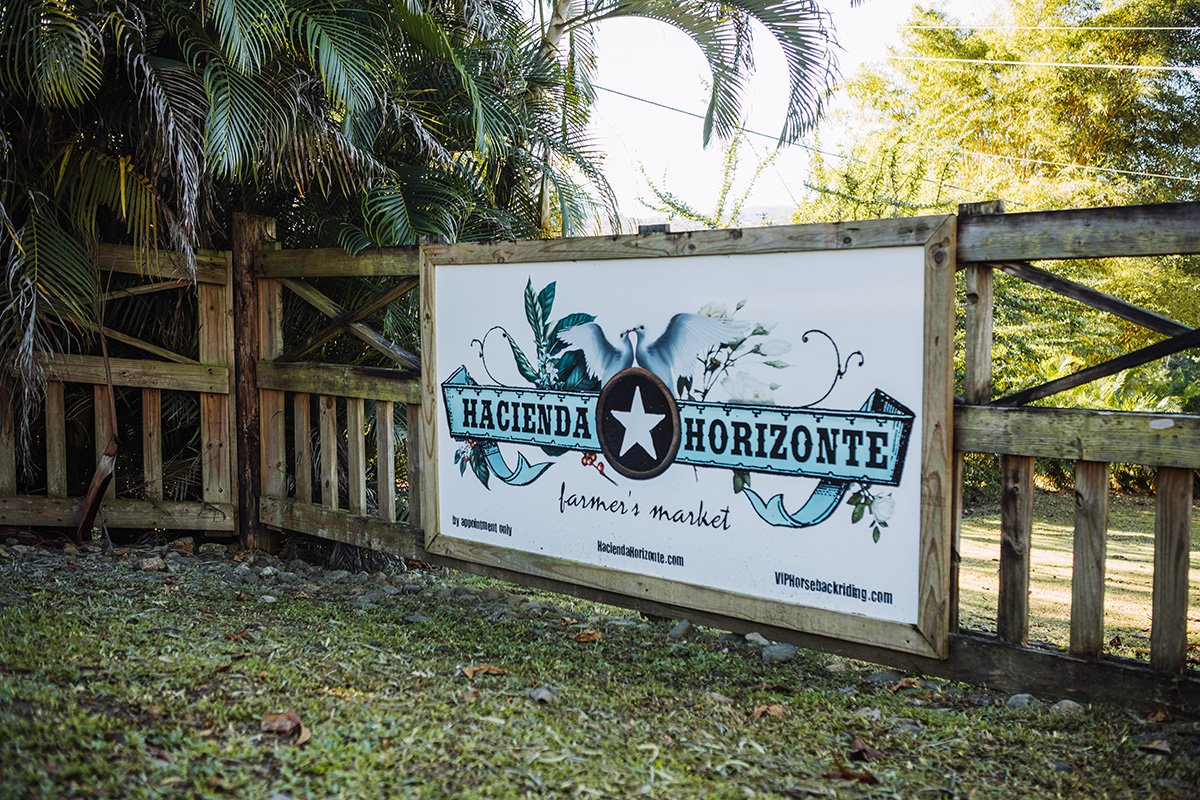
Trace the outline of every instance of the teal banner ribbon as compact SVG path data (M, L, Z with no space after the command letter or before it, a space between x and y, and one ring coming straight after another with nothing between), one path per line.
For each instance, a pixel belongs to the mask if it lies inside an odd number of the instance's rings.
M877 388L857 411L680 400L680 446L674 462L679 464L821 479L817 487L799 510L788 513L781 493L766 500L748 488L742 490L757 515L773 526L799 528L817 525L830 517L851 484L898 486L915 417L912 411ZM448 427L453 439L474 439L485 447L487 466L504 483L525 486L540 477L554 462L530 463L520 454L515 468L510 468L499 451L498 442L540 446L553 455L565 451L600 452L595 413L599 392L576 392L477 384L462 365L441 385Z

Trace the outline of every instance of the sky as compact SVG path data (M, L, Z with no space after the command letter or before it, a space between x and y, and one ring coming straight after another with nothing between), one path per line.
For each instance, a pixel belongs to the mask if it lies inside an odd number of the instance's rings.
M614 19L597 25L597 95L592 131L597 146L606 154L605 171L617 195L623 218L662 218L644 206L640 199L654 200L640 171L705 214L714 211L721 182L722 146L715 140L706 150L702 145L702 120L615 94L619 92L704 115L709 72L700 50L682 33L665 24L645 19ZM898 43L902 26L909 16L912 3L895 0L870 0L852 9L850 0L826 0L825 7L831 13L840 49L838 54L842 75L851 76L862 66L883 62L889 45ZM747 178L760 159L773 149L782 124L788 87L782 53L767 35L756 37L756 70L745 96L746 128L768 136L748 135L742 158L742 174ZM746 206L781 208L795 206L803 191L809 151L798 145L786 148L762 174ZM925 4L945 9L958 19L974 19L968 0L947 0ZM822 138L822 150L837 150L838 142ZM742 224L754 224L754 212L743 215Z

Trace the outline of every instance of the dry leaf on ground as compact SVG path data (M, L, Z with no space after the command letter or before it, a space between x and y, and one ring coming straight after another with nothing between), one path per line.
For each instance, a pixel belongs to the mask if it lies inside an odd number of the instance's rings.
M1171 755L1172 752L1169 741L1165 739L1155 739L1138 745L1139 749L1145 752L1160 755Z
M865 769L858 771L849 768L841 762L835 753L834 757L835 769L828 772L824 773L823 777L856 781L869 785L878 785L879 779Z
M287 737L296 734L295 745L304 745L311 737L311 731L303 723L297 713L292 707L281 713L269 713L264 716L260 724L260 728L263 732L274 733Z
M851 748L850 759L854 761L875 761L884 759L886 757L885 753L875 748L867 743L860 737L856 737L851 744Z
M473 680L476 675L507 675L507 670L488 664L481 665L462 667L462 672L469 680Z
M597 642L602 640L603 636L600 631L593 629L586 629L573 634L569 637L574 641L584 643Z
M902 678L891 686L892 691L897 691L908 688L917 688L921 685L917 678L909 676Z
M559 618L559 623L564 626L569 626L579 624L579 620L575 618L567 616L564 616Z
M764 716L770 716L780 718L787 716L788 711L786 707L780 704L764 704L756 707L753 711L751 717L752 720L757 720Z
M1174 719L1168 709L1156 709L1149 714L1146 718L1146 721L1152 723L1159 723L1170 722Z

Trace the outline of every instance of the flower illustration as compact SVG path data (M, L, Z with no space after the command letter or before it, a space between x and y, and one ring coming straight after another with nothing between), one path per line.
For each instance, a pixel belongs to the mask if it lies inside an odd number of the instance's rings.
M721 386L729 396L731 401L758 404L775 404L771 386L760 381L749 373L744 371L738 371L732 376L722 381Z
M877 521L885 523L889 521L895 512L895 502L891 495L888 495L875 498L870 510Z

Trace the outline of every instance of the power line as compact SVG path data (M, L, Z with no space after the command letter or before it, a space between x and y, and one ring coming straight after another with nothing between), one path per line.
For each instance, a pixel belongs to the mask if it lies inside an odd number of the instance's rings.
M666 110L701 120L706 119L703 115L673 106L592 83L593 88ZM839 152L828 151L795 141L794 146L811 152L860 164L866 163L861 159ZM981 197L991 197L977 191L923 177L921 181L938 186L957 190ZM778 144L778 137L741 126L736 126L739 131L768 139ZM1023 205L1014 201L1013 205Z
M992 153L954 148L948 148L967 155L994 158L1017 162L1079 169L1125 175L1200 183L1200 178L1195 178L1158 173L1154 173L1066 162L1058 162L1040 159L1012 156L996 153Z
M1065 168L1196 183L1200 183L1200 178L1173 175L1065 162L1060 162L979 151L975 151L949 146L937 148L944 152L954 152L977 157L995 158L1004 160ZM596 84L592 84L594 88L639 102L698 119L703 120L704 116L687 110ZM861 159L843 153L825 150L797 142L793 146L812 152L861 164L866 163ZM941 183L928 178L921 178L923 182L971 193L979 194L973 190L951 184ZM778 142L778 137L741 126L736 126L740 131Z
M1034 66L1058 68L1080 68L1137 71L1190 72L1200 73L1200 67L1193 67L1174 65L1143 65L1121 64L1053 62L1041 62L1006 60L965 59L938 57L898 56L889 56L889 60L898 61L950 63L1017 66Z
M1082 26L1048 25L1031 26L1013 25L962 25L944 24L937 25L929 24L907 24L899 27L903 29L956 30L1010 30L1033 31L1105 31L1109 32L1124 31L1200 31L1200 27L1190 26Z

